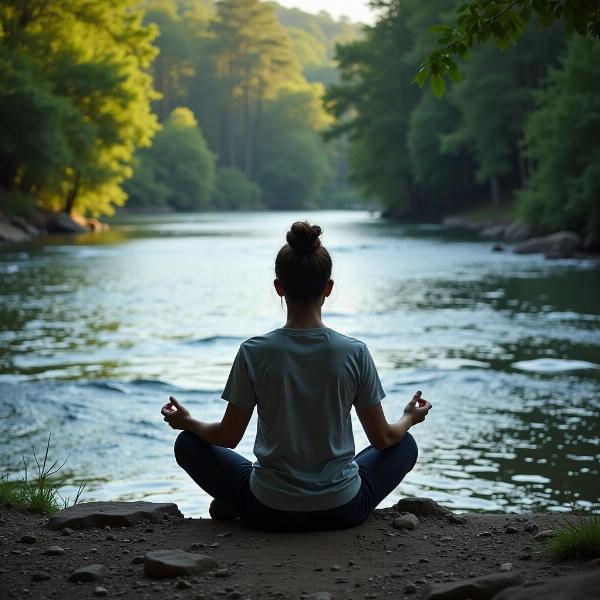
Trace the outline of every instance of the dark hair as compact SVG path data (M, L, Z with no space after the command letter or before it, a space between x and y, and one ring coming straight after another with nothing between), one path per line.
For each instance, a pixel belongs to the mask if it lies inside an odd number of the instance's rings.
M306 220L293 223L286 236L287 243L279 250L275 263L275 273L289 299L302 301L315 300L322 294L331 275L332 265L331 257L325 247L321 245L319 238L322 232L321 228L316 225L310 225Z

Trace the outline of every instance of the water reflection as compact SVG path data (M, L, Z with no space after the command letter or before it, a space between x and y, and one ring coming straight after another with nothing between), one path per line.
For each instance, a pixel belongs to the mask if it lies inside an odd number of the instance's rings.
M271 286L273 260L288 225L301 215L284 213L236 215L170 215L127 218L104 234L53 237L0 251L0 468L18 471L21 454L30 455L31 444L41 447L52 430L58 455L71 454L69 468L74 484L82 478L89 480L87 498L175 498L189 515L206 512L207 501L176 467L172 455L173 432L165 427L156 409L174 392L204 419L220 418L224 403L218 398L239 343L247 337L280 326L283 314ZM421 449L418 467L388 501L400 494L426 494L459 509L512 510L531 508L565 509L572 500L586 506L597 501L600 382L600 269L590 261L547 262L541 258L491 252L488 244L435 227L402 226L375 220L366 214L324 212L308 216L324 226L325 242L333 255L336 286L324 314L328 325L366 341L376 360L388 395L383 406L390 417L396 416L417 387L436 405L426 424L414 430ZM240 447L250 457L254 436L248 432ZM355 421L357 447L367 442Z

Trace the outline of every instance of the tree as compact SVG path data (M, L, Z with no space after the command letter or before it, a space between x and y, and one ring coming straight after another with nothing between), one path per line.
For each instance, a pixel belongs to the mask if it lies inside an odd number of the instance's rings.
M421 86L429 79L434 92L439 98L444 94L446 74L455 81L460 81L461 77L456 58L468 59L468 50L477 44L491 39L497 47L504 49L518 41L526 30L532 15L536 15L543 27L549 27L555 20L563 19L567 33L575 32L584 36L600 37L600 4L595 0L468 0L459 6L455 25L439 24L432 27L431 31L438 35L438 43L440 47L432 51L422 63L414 79ZM387 6L395 0L372 0L374 6Z
M301 79L300 66L292 53L290 39L277 22L272 6L256 0L223 0L217 4L217 19L212 25L211 29L215 37L212 49L217 75L223 86L225 99L222 109L221 141L219 155L223 166L234 166L241 164L247 177L252 178L255 168L255 154L265 100L273 97L281 83ZM235 156L234 119L238 108L241 127L240 146L243 150L242 156Z
M307 130L294 130L296 131L283 132L266 147L262 151L264 159L257 175L257 179L264 191L264 200L268 208L277 209L304 208L313 208L317 206L320 189L331 175L328 159L319 136L314 132Z
M218 170L215 188L213 193L212 202L214 208L221 210L254 210L264 208L262 200L262 191L259 185L254 182L250 181L240 169L228 167L225 167Z
M551 69L548 84L535 95L537 107L528 117L525 127L525 143L529 157L535 162L535 168L525 187L518 195L519 207L524 217L550 230L567 228L585 232L595 239L600 239L600 204L598 200L600 188L600 96L600 40L577 36L569 41L568 50L559 67Z
M61 0L54 2L39 0L20 2L13 0L0 5L0 43L5 57L21 55L28 74L21 73L18 88L22 102L11 107L13 117L25 121L28 108L34 113L41 108L44 117L27 123L28 137L39 135L41 142L49 140L48 134L54 127L53 152L28 149L25 153L16 133L9 125L5 130L12 139L4 137L0 155L0 171L5 177L2 185L35 194L48 207L70 211L111 214L126 198L121 185L131 173L131 162L135 148L149 144L157 124L149 106L153 96L152 81L147 71L156 53L151 43L156 31L141 24L142 16L133 0L111 0L107 2L95 2L91 0ZM3 96L9 99L17 89L8 87L3 72ZM27 91L26 78L37 77L36 85Z
M405 6L398 1L372 28L367 29L364 39L339 46L336 55L341 72L341 82L328 87L324 100L326 108L337 121L327 132L328 138L347 134L350 143L349 154L352 179L367 196L378 198L386 207L401 211L409 210L414 201L410 162L406 148L406 139L408 118L420 95L420 91L409 83L411 69L402 59L412 46L413 38L407 26Z
M133 195L134 204L145 205L157 203L166 204L177 210L186 210L190 211L209 208L215 181L215 156L208 148L192 112L186 108L177 108L169 116L162 129L155 137L152 147L141 151L139 158L142 167L139 177L137 173L128 188ZM156 196L149 183L157 186Z

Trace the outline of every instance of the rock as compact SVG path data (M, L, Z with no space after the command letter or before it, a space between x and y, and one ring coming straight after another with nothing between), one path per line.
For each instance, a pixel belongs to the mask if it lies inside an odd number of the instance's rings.
M505 247L501 244L494 244L492 247L492 251L495 252L501 252L505 251Z
M340 565L335 564L331 566L331 570L333 571L337 571L341 570L341 569Z
M62 547L58 546L51 546L44 551L44 554L51 556L59 556L64 555L65 551Z
M495 596L493 600L598 600L600 587L600 572L595 572L551 578L517 587L512 587Z
M539 526L535 523L531 521L528 521L524 526L524 528L523 528L525 532L534 532L538 530Z
M49 529L58 530L67 527L76 530L95 528L107 526L132 526L146 519L152 522L159 522L163 519L163 515L171 515L175 517L183 517L175 503L156 503L141 501L136 502L98 502L80 503L60 511L51 517L48 523Z
M413 530L417 528L420 524L419 520L415 515L410 513L406 513L394 519L392 523L392 526L397 529L404 529Z
M503 562L500 566L500 571L505 572L509 572L514 570L514 566L512 563L508 562L504 563Z
M0 241L9 242L21 242L30 239L30 236L20 228L2 219L0 221Z
M509 587L519 585L522 581L516 574L497 573L491 575L432 585L423 596L423 600L463 600L467 599L474 600L488 600L492 598L501 591Z
M521 242L531 237L535 234L533 226L527 223L517 220L505 227L504 234L504 241L515 243Z
M178 589L190 589L192 586L193 585L189 582L185 580L181 580L177 582L176 587Z
M410 513L418 517L443 517L448 518L451 513L448 509L442 506L430 498L405 498L400 500L397 504L393 506L394 510L401 513Z
M218 569L215 573L215 576L219 578L224 578L229 576L230 574L229 569L225 568L220 568L222 569Z
M65 536L71 536L74 532L74 530L68 527L66 527L62 529L62 535Z
M489 239L502 239L506 226L503 224L492 224L485 227L480 231L479 235L484 238Z
M510 534L518 533L518 529L516 527L512 526L509 526L505 527L505 533Z
M91 564L93 565L88 565L75 570L69 575L68 580L72 582L91 582L102 578L106 571L104 565L100 564Z
M38 235L42 232L34 225L30 223L20 215L12 215L10 218L10 222L15 226L19 228L25 232L28 236L33 237Z
M470 230L471 231L478 231L483 229L487 227L489 223L475 221L468 217L459 215L453 215L443 218L442 224L450 227Z
M409 594L416 593L417 591L417 586L413 583L408 583L405 587L404 589L404 593Z
M332 596L329 592L319 591L321 592L312 593L302 597L306 600L332 600Z
M21 543L28 544L33 544L37 542L37 538L35 536L26 534L21 537L18 541Z
M575 233L568 231L561 231L546 236L531 238L527 240L515 248L514 252L518 254L524 254L543 253L552 256L563 255L566 253L571 253L577 250L581 247L582 243L580 236Z
M144 556L140 555L137 555L133 557L131 561L132 564L142 564L144 561Z
M62 210L56 214L48 221L47 228L49 232L68 233L82 233L87 231L87 228L76 221L72 216Z
M144 557L144 574L149 577L156 578L164 578L199 574L217 567L216 561L210 557L205 555L191 553L178 549L172 550L156 550L147 552Z
M50 574L44 571L40 571L38 572L34 572L32 575L32 581L40 581L49 580L50 578Z
M542 530L533 537L534 541L543 541L555 536L557 532L556 530Z
M447 516L449 522L453 524L466 524L468 518L464 515L450 512Z
M99 596L107 596L108 594L108 590L105 588L101 586L97 586L94 590L94 595Z

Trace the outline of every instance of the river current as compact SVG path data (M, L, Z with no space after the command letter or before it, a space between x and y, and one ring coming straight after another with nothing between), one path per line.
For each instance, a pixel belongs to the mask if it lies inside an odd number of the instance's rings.
M206 515L210 498L195 486L175 463L172 448L176 433L164 424L159 409L173 394L201 420L219 420L226 405L219 397L241 341L284 325L285 313L272 287L274 258L292 221L303 217L321 225L334 263L334 292L324 305L324 324L368 343L387 395L382 404L389 419L397 418L417 388L435 405L426 421L412 430L421 451L416 467L382 505L390 505L403 495L431 497L454 510L507 511L597 509L600 495L600 269L598 263L585 260L546 261L543 257L491 251L491 243L431 225L403 225L382 220L365 212L332 211L298 213L188 214L118 217L106 233L45 237L30 243L0 248L0 472L16 477L23 474L23 456L32 469L34 447L39 457L51 432L50 458L66 460L64 494L72 494L78 483L86 482L82 500L141 499L176 502L187 516ZM254 416L238 450L251 459L256 424ZM353 416L357 451L368 442Z

